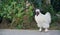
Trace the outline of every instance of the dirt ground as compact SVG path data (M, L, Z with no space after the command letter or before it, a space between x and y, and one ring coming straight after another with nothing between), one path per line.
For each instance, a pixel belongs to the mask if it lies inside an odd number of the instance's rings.
M4 20L4 22L3 20L1 24L0 22L0 29L18 29L18 28L17 28L13 26L11 28L11 23L8 22ZM19 29L35 29L33 30L38 29L37 24L34 22L30 24L28 23L23 24L23 26L24 27L20 28ZM54 24L56 25L52 24L49 29L52 30L60 30L60 23L56 23ZM33 26L33 24L34 24L34 25Z

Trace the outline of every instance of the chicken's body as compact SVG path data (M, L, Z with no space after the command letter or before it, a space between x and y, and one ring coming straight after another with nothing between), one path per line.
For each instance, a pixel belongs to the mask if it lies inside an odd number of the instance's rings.
M49 12L48 12L44 15L40 13L39 13L38 17L36 14L35 17L35 21L37 22L37 26L40 28L43 28L48 29L51 22L51 16Z

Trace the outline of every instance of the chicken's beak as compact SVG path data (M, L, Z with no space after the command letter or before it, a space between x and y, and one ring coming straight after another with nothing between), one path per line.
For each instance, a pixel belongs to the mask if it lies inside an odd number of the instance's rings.
M37 17L39 14L39 12L36 12Z

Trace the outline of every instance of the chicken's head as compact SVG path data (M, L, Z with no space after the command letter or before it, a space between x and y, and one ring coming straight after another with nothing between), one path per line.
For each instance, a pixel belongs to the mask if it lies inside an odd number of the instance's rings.
M37 16L39 15L40 11L40 9L36 9L35 12Z

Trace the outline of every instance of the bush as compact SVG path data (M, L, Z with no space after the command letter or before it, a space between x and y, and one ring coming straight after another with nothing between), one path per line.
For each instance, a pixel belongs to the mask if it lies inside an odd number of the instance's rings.
M19 29L23 29L21 28L26 29L28 29L35 28L33 29L37 28L36 23L34 20L34 10L32 9L37 8L43 9L43 12L41 13L45 14L46 12L50 12L52 16L51 19L52 17L52 22L51 26L57 25L54 23L59 21L58 20L60 19L60 17L59 19L56 15L56 12L54 9L54 7L50 4L48 5L44 4L46 3L41 1L43 0L27 0L31 3L29 7L28 5L28 9L26 9L26 0L1 0L0 5L0 18L7 19L6 21L10 20L8 21L11 22L10 25L10 27L13 27ZM59 15L60 13L60 12L57 12ZM26 12L26 10L27 10L27 11ZM1 19L1 21L2 21L2 20Z
M25 9L25 1L23 0L20 1L20 3L18 3L17 1L12 1L12 0L5 0L6 1L2 0L1 4L2 4L1 7L2 7L2 9L1 11L0 14L3 18L5 18L5 19L7 18L8 20L10 19L11 20L11 26L16 26L17 24L21 24L22 21L23 20L23 16L24 16L24 9ZM8 19L8 18L10 18Z

